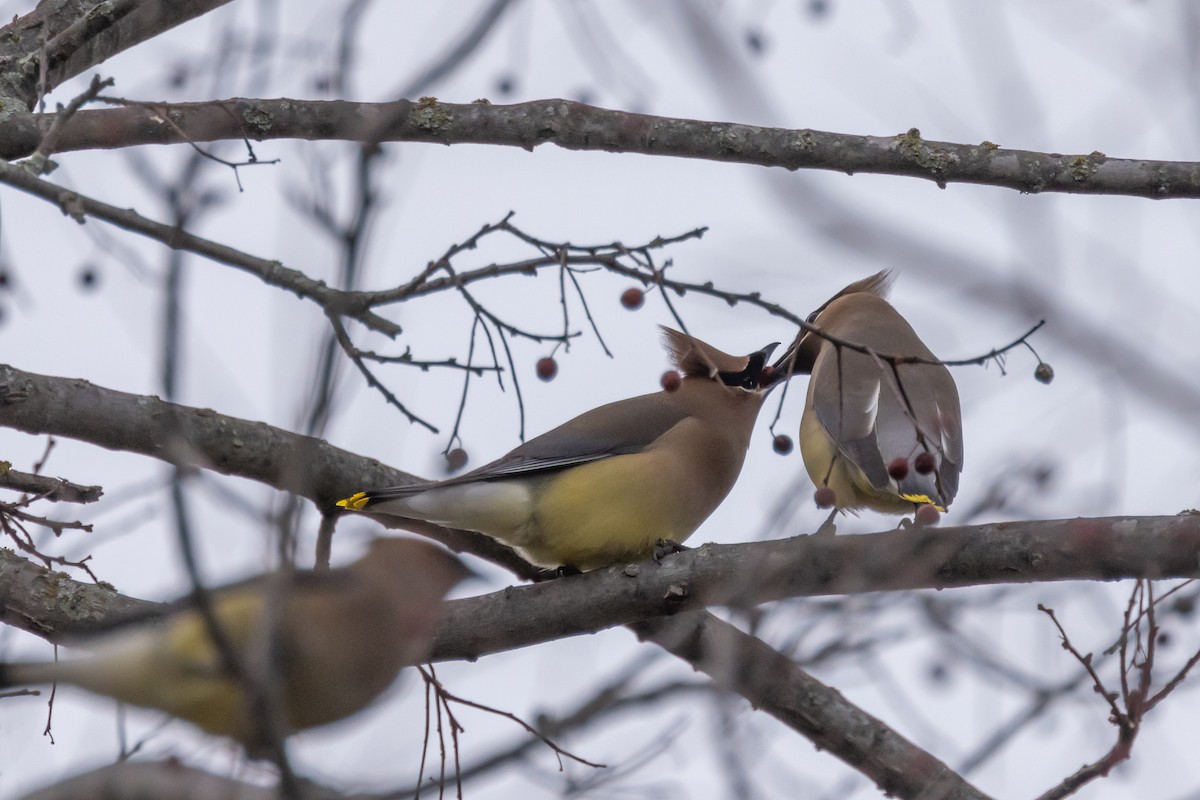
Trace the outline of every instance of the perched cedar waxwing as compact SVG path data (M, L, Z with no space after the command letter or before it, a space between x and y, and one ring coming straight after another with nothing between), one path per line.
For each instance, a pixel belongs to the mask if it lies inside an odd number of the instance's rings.
M865 507L887 513L907 514L925 503L945 512L957 491L963 460L961 413L957 389L949 370L942 364L900 363L894 368L870 355L839 346L812 332L803 332L775 368L786 371L790 359L792 373L812 373L800 428L800 448L806 469L816 486L833 489L834 513ZM841 341L869 348L881 356L913 357L937 361L909 324L885 299L893 278L886 270L848 286L811 314L807 321Z
M520 446L494 462L455 478L357 493L337 505L480 532L509 543L536 565L584 570L660 555L686 540L728 494L740 473L754 424L771 380L764 380L764 366L775 344L747 356L731 356L687 334L663 328L664 343L682 376L678 388L611 403L592 410Z
M410 539L385 538L374 541L365 557L344 568L315 572L272 573L211 591L213 612L241 667L257 683L270 679L269 693L278 700L282 735L340 720L364 708L393 683L401 667L421 662L428 654L447 591L471 573L458 559L430 544ZM79 640L93 655L70 660L0 664L0 688L63 681L128 703L159 709L192 722L210 732L236 739L253 756L264 752L267 744L244 683L229 674L198 610L185 597L174 610ZM267 631L267 616L276 621L273 631Z

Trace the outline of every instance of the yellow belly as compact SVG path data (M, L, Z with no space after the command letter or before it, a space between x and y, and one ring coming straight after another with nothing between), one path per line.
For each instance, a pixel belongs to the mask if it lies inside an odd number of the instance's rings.
M704 498L687 479L688 467L668 452L650 451L636 454L612 457L564 471L546 484L535 502L535 510L521 548L533 562L547 566L570 565L587 570L625 561L648 559L657 540L685 541L723 498Z
M802 417L800 431L802 460L815 486L827 486L835 492L835 505L838 509L853 510L866 507L884 513L905 514L912 512L918 500L902 497L895 491L882 491L873 487L863 471L836 448L831 438L817 419L815 413L805 413Z
M242 687L226 674L217 651L198 612L190 610L181 612L162 628L155 627L130 631L127 635L115 637L92 658L74 662L69 680L81 686L132 704L159 709L195 724L212 733L233 738L246 745L256 733ZM219 599L217 614L234 648L243 660L248 636L257 630L261 605L250 592L229 594Z

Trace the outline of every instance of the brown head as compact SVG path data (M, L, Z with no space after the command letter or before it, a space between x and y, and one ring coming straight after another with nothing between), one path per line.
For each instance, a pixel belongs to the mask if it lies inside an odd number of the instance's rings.
M834 336L839 334L825 327L831 319L836 319L845 308L857 304L850 299L858 296L856 301L861 301L864 295L886 301L895 278L891 270L885 269L873 275L850 284L830 298L808 316L806 322ZM774 365L777 375L789 377L793 375L810 374L824 339L817 334L802 329L786 352Z

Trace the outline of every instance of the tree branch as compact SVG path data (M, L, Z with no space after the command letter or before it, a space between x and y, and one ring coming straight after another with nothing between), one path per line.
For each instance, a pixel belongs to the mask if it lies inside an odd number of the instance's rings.
M632 626L640 639L650 640L711 677L718 685L736 692L754 705L807 737L817 748L826 750L873 780L888 796L945 800L983 800L987 797L935 757L903 738L888 726L847 701L839 692L821 683L769 645L706 612L693 612L675 617L649 621Z
M1200 197L1200 167L1198 163L1111 158L1101 153L1067 155L1003 148L987 141L976 145L924 140L916 129L890 136L864 136L803 129L786 129L656 116L604 109L568 100L552 99L508 105L442 103L433 98L382 103L237 98L202 103L150 104L79 112L64 128L58 152L231 139L281 139L490 144L527 149L549 142L565 149L645 154L796 169L812 169L925 178L943 186L953 183L990 185L1029 193L1052 192L1135 196L1155 199ZM7 121L0 158L12 160L33 153L52 115L18 114Z
M1076 578L1111 579L1133 574L1156 578L1200 575L1200 515L1167 518L1051 521L951 529L924 529L835 538L801 536L779 541L707 546L668 558L660 565L648 561L452 602L434 653L434 659L474 659L486 654L633 622L637 632L680 656L872 777L887 791L903 796L982 797L970 786L935 759L814 680L767 645L697 610L709 605L747 607L774 599L807 595ZM52 433L171 461L193 463L259 481L308 497L324 508L354 487L408 477L319 441L255 423L72 381L0 367L0 424L39 434ZM54 640L113 622L123 616L155 613L155 605L120 596L106 587L78 583L5 552L0 559L0 619ZM477 536L460 542L468 550L489 539Z
M182 764L174 760L150 762L123 761L70 777L26 795L26 800L72 800L83 797L104 798L111 800L132 800L151 797L168 798L175 800L212 800L234 798L238 800L278 800L280 793L278 787L257 785L222 776ZM306 780L300 780L297 795L304 800L334 800L349 796ZM356 793L353 800L383 800L386 795Z
M95 485L82 485L62 479L12 469L10 462L0 461L0 487L40 496L39 498L57 502L88 503L97 501L103 494L103 487Z
M514 590L495 601L485 597L464 600L463 617L476 621L439 640L438 659L468 658L671 613L714 605L749 606L786 597L1051 580L1192 577L1200 575L1200 515L1171 517L1088 519L994 524L962 528L918 529L830 539L804 537L768 542L707 546L669 558L661 565L629 565ZM415 477L316 440L266 425L63 378L47 377L0 365L0 424L30 433L66 436L110 449L138 453L174 463L187 463L253 480L306 497L322 509L363 486L401 484ZM405 527L510 567L523 578L535 574L506 547L485 536L414 522Z
M101 202L35 176L20 166L0 162L0 182L34 195L57 205L63 213L82 223L89 217L100 219L122 228L158 241L173 249L191 252L220 263L237 268L254 275L265 283L313 300L331 314L345 314L386 335L394 336L401 331L398 325L367 310L367 304L355 293L340 291L276 261L259 258L223 244L194 235L178 227L154 221L130 209L124 209Z
M431 661L466 660L571 636L717 605L745 608L786 598L1051 581L1189 577L1200 574L1200 516L1045 521L887 532L843 537L798 536L782 540L723 545L710 544L655 562L625 565L449 602L447 618L435 642ZM0 585L0 620L53 640L112 624L124 616L153 613L155 605L113 593L110 589L78 582L9 554L0 569L10 579ZM464 549L477 553L474 539L463 539Z
M39 3L36 9L0 28L0 107L8 113L18 108L31 109L37 104L40 79L43 75L46 83L40 87L46 91L115 55L224 4L230 0L191 0L182 3L171 0L59 0Z

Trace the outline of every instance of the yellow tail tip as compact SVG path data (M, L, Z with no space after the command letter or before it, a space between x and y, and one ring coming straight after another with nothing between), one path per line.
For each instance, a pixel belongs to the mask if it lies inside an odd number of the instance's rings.
M360 510L368 503L369 499L365 492L359 492L349 497L336 502L336 506L354 510Z
M900 498L913 503L923 505L931 505L937 510L942 513L946 513L947 509L933 501L928 495L920 494L900 494Z

